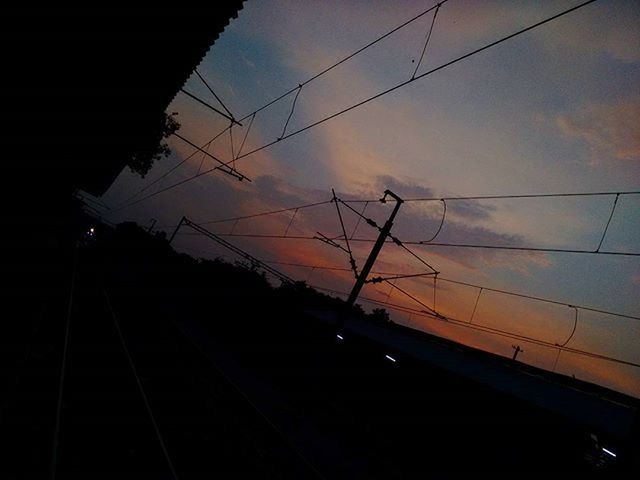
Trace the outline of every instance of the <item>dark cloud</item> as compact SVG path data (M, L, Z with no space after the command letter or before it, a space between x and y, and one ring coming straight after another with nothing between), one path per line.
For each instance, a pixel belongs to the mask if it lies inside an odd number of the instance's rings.
M452 214L457 217L476 220L487 220L491 218L491 213L496 210L495 206L483 204L477 201L464 200L447 201L447 210L448 214Z
M422 186L407 183L390 176L387 175L383 176L378 176L376 179L376 185L381 194L387 188L403 198L431 198L436 196L432 189Z

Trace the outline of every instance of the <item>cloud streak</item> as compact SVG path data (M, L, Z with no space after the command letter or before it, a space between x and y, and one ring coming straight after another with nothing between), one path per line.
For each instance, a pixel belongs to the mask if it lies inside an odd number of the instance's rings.
M638 122L640 118L640 96L630 98L625 98L616 102L592 104L583 107L573 113L558 116L556 122L559 129L567 137L576 139L584 143L591 150L593 162L600 162L606 159L612 159L640 163L640 128Z

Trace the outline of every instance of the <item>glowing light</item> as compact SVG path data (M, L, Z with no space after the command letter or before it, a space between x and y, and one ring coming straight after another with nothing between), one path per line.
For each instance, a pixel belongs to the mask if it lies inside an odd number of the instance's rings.
M94 229L92 226L90 229L91 234L92 233L94 233Z
M394 363L397 362L395 361L397 360L392 357L388 355L385 355L385 359L386 358Z
M617 455L611 451L603 447L602 446L602 450L606 453L615 458L617 457Z
M341 339L341 341L345 339L339 334L337 334L336 336L340 341Z

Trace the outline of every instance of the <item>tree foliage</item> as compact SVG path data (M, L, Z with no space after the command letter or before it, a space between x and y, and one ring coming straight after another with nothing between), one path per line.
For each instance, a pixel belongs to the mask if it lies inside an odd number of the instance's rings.
M131 156L128 165L131 171L138 174L143 178L149 172L155 161L170 155L171 151L168 145L164 140L174 133L180 128L180 124L174 117L173 113L168 116L164 111L155 128L151 129L150 133L142 137L137 147Z

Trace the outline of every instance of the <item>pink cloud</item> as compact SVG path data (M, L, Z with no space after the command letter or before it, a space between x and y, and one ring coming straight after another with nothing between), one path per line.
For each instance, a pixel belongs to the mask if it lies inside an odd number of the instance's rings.
M605 103L589 105L572 114L562 115L557 118L556 122L562 133L567 136L578 139L587 144L597 158L606 157L626 161L640 162L640 130L638 122L640 115L640 96L629 98L612 103Z

